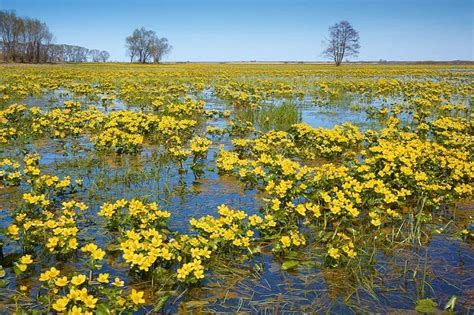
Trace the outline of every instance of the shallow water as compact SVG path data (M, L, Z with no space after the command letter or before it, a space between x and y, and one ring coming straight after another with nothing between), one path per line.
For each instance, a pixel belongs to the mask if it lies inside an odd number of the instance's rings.
M414 301L422 297L436 297L442 308L453 295L458 296L457 310L468 312L473 306L474 284L474 249L471 243L451 238L448 234L435 235L421 246L412 248L398 248L387 254L378 249L374 261L364 272L371 285L366 286L347 277L343 270L330 270L318 267L320 248L307 249L301 259L312 264L305 264L290 272L281 270L281 262L270 253L264 253L245 262L230 261L228 266L222 266L199 288L193 288L177 300L173 297L166 303L165 312L190 311L212 311L265 313L308 312L352 313L367 312L404 312L413 309ZM183 232L189 230L189 218L216 214L217 206L224 203L232 208L245 210L249 214L258 213L261 202L256 189L247 189L237 180L231 177L217 175L214 166L219 143L230 147L230 138L225 136L216 140L209 151L203 174L197 176L189 170L189 160L187 166L188 172L180 175L172 164L166 162L162 168L153 156L154 148L148 147L138 156L97 154L86 137L77 139L81 149L72 154L70 141L42 140L23 146L42 155L40 163L44 172L84 179L85 189L73 195L76 200L86 202L89 206L87 213L93 218L102 203L116 199L138 197L158 202L163 209L171 212L170 228ZM306 99L298 106L302 121L313 127L331 128L344 122L354 123L362 130L380 127L378 123L370 120L365 111L352 111L349 106L311 106L311 99ZM105 247L115 236L106 230L101 219L81 223L79 238L84 241L92 237L96 243ZM0 226L5 227L9 224L8 209L13 209L22 192L21 188L0 189ZM76 98L61 91L41 97L29 97L23 103L48 108L54 104ZM115 260L110 258L105 270L115 275L126 276L125 267L119 256ZM225 110L227 103L205 92L202 97L206 102L206 109ZM215 118L205 123L213 126L224 127L228 125L228 119ZM134 108L119 100L114 100L114 110ZM4 151L3 156L18 156L18 147ZM14 290L17 283L10 272L8 289ZM73 259L65 264L81 269L81 261ZM6 254L17 250L12 244L3 248ZM428 276L427 284L422 284L423 269ZM422 286L426 288L423 296L419 293Z

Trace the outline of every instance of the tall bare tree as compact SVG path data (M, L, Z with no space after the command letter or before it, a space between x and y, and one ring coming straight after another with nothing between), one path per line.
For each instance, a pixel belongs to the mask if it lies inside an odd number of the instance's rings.
M133 31L132 35L126 37L126 44L127 52L130 57L130 61L132 62L136 60L140 63L146 63L151 61L155 62L159 62L165 54L169 53L172 47L169 44L167 38L159 38L153 30L147 30L143 27L142 27Z
M0 11L0 48L1 56L4 61L10 62L44 63L42 62L87 62L89 58L93 62L106 61L109 57L108 51L90 50L83 47L67 45L58 45L52 44L53 40L53 35L46 24L37 19L17 16L15 12L11 11Z
M348 21L344 20L340 22L335 24L329 28L329 37L325 41L326 48L323 52L323 55L333 60L338 67L342 62L344 57L357 56L359 52L360 47L359 40L359 34L352 26Z
M108 52L104 50L102 52L101 50L99 55L100 57L100 61L104 62L108 62L107 61L110 57L110 56L109 52Z
M3 56L4 60L9 61L15 61L18 59L19 39L21 35L23 28L23 24L21 19L19 19L13 11L0 11L0 35L1 39Z
M168 54L172 50L172 46L169 43L167 38L159 38L157 37L154 42L151 49L151 54L154 63L160 63L160 62L164 56Z
M101 60L100 55L100 50L94 49L90 49L88 53L89 57L92 62L99 62Z

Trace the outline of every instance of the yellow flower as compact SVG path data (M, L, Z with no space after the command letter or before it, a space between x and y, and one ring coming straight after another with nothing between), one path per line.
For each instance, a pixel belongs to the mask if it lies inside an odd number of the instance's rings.
M53 309L57 311L57 312L61 312L65 311L69 302L69 298L65 297L63 297L59 299L53 304Z
M117 299L117 303L120 307L121 306L125 305L126 300L122 297L120 295Z
M71 238L68 242L68 247L72 249L77 249L78 243L77 239L75 238Z
M124 281L120 280L121 279L117 277L113 280L115 281L111 284L118 287L123 287L124 285Z
M281 203L279 199L273 199L272 202L271 209L275 211L278 211L280 208Z
M74 288L70 288L68 296L69 299L73 300L80 299L82 292L83 291Z
M56 279L55 284L56 286L63 287L67 285L68 281L66 276L63 276L63 277Z
M51 268L51 269L45 272L40 274L40 276L39 280L43 282L51 280L55 278L60 274L59 270L58 270L54 267Z
M46 245L47 248L51 251L55 250L54 249L57 245L59 241L59 238L57 237L52 237L48 239L48 243Z
M285 248L290 247L292 242L290 237L288 236L282 236L280 240L282 244L283 248Z
M191 249L191 254L193 258L199 258L200 256L200 249L196 247L195 247Z
M89 308L95 308L96 304L98 300L98 298L93 298L95 297L91 295L87 295L86 297L82 299L83 303Z
M20 263L26 265L31 264L33 261L31 257L31 255L25 255L20 258Z
M320 217L321 215L320 209L318 205L310 203L309 202L306 206L307 210L311 211L316 218Z
M91 254L92 254L92 258L96 260L102 260L105 255L105 251L104 251L100 249L98 249L94 250Z
M183 267L178 269L177 272L178 273L177 278L181 280L181 279L185 279L189 273L191 271L189 270L183 266Z
M22 272L26 271L27 267L27 265L21 264L17 264L18 269Z
M353 258L357 256L357 253L353 250L349 250L347 253L348 257Z
M78 307L74 305L72 309L68 312L68 315L83 315L84 313L82 312L82 308Z
M340 258L339 250L335 248L333 248L331 247L328 251L329 256L336 260Z
M19 240L19 227L17 225L13 224L9 226L7 230L11 237L15 240Z
M204 277L204 270L202 269L197 269L199 270L195 270L194 273L194 277L197 279L203 279Z
M85 277L87 276L80 274L82 275L78 275L73 277L72 276L71 283L74 285L78 286L85 282L87 278Z
M372 219L371 222L371 224L375 226L376 227L380 226L381 224L381 220L378 218L374 219Z
M108 283L109 281L109 274L107 273L102 273L98 275L97 281L101 283Z
M137 305L146 303L143 297L144 293L143 291L138 291L134 289L132 289L130 296L131 299L133 303Z
M306 208L304 204L298 204L295 209L300 215L305 216L306 214Z

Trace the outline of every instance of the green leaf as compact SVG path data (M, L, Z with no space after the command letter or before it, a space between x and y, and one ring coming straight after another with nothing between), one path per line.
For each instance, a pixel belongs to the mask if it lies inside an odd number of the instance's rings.
M16 263L13 265L14 274L15 273L16 275L20 275L22 273L20 269L18 267Z
M321 267L321 263L320 262L307 260L308 261L305 261L301 262L301 265L305 267L312 268L317 267Z
M163 296L162 296L158 302L155 305L153 309L153 310L157 312L161 310L165 304L169 297L169 295L167 294Z
M282 270L290 270L295 268L300 265L299 261L293 260L288 260L284 262L283 262L282 266Z
M96 310L96 314L99 315L104 315L111 314L108 304L104 303L100 303L102 304L97 305Z
M298 252L296 251L291 251L287 253L286 256L287 257L292 258L296 258L298 256Z
M431 299L420 299L415 302L416 304L415 310L418 312L423 313L434 313L438 311L437 307L438 305L436 302Z

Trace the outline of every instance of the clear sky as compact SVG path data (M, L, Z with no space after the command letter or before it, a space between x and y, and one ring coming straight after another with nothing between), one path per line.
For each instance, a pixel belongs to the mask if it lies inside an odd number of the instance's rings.
M127 61L124 39L136 28L141 26L156 31L160 37L167 37L174 48L166 60L171 61L228 61L321 60L322 42L329 26L343 19L349 20L360 33L361 48L358 60L452 60L456 59L473 60L474 0L324 0L199 0L53 0L0 0L0 9L15 10L18 15L38 18L46 23L55 36L55 42L71 44L109 51L113 61Z

